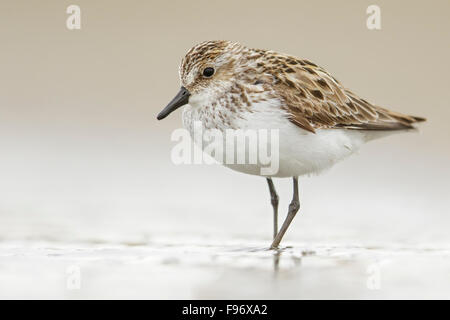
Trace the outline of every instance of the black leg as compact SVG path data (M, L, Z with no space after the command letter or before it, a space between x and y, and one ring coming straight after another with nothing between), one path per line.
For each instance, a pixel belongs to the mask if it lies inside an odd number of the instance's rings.
M267 178L267 180L271 197L271 201L273 209L273 238L275 239L276 236L278 232L278 208L279 198L276 192L273 182L271 178Z
M289 206L289 209L288 214L280 230L273 241L271 248L277 248L281 241L285 233L289 227L293 219L298 211L300 207L299 197L298 192L298 177L293 177L293 198Z

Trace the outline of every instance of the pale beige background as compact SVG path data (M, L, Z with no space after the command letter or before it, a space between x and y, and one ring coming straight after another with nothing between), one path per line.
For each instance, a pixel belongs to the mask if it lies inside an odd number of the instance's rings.
M239 41L249 46L276 50L309 59L328 69L340 81L367 100L398 111L428 118L419 133L397 135L368 144L359 153L319 177L301 179L301 211L286 238L286 243L361 243L367 245L389 243L414 246L447 246L449 239L450 150L449 145L450 1L92 1L0 1L0 239L7 241L29 241L145 243L159 237L206 237L205 242L221 239L244 239L269 243L271 234L271 207L264 179L240 174L218 166L175 166L170 162L171 131L181 126L179 111L159 123L155 117L178 90L178 64L187 50L198 42L211 39L227 39ZM369 31L366 27L366 7L375 2L382 9L382 31ZM79 4L82 11L82 30L68 31L65 25L67 5ZM284 211L291 196L290 183L286 180L276 180Z

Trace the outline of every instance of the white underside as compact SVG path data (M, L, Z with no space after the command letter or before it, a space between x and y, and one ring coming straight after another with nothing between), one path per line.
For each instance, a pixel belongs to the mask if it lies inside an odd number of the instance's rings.
M287 121L285 125L279 131L280 136L279 153L279 168L277 173L270 175L274 177L289 177L316 174L331 167L336 163L354 153L359 149L361 145L370 140L371 132L340 129L318 129L315 134L308 132ZM261 165L225 165L234 170L245 173L255 175L261 175Z
M318 129L315 134L300 128L289 121L284 111L274 104L265 103L258 106L259 112L245 113L243 117L234 120L233 124L237 127L243 129L279 129L279 158L278 171L274 174L268 174L274 177L289 177L316 174L331 167L336 163L356 152L360 146L370 140L389 135L391 132L381 131L382 132L344 129ZM266 175L261 173L261 164L224 164L229 168L243 173L255 175ZM197 109L188 105L185 109L183 115L183 124L190 130L192 121L204 120L197 114Z

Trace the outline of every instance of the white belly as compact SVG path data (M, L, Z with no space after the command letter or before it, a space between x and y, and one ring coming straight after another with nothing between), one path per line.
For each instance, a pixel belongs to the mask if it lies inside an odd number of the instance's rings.
M277 173L269 175L275 177L289 177L306 175L319 173L324 170L329 168L339 161L357 151L361 145L365 142L364 135L361 131L355 131L339 129L329 129L317 130L315 134L306 131L297 127L293 124L289 123L279 131L280 142L279 147L279 160ZM234 170L249 174L257 175L261 175L261 166L257 165L225 165Z
M357 151L362 144L369 140L369 133L364 131L340 129L318 129L315 134L304 130L289 121L285 112L277 105L265 103L254 107L255 112L248 112L232 120L232 127L246 130L251 129L255 130L262 129L277 129L279 134L278 159L278 168L277 173L263 174L261 169L263 165L259 163L255 164L227 164L221 161L226 166L237 171L254 175L267 175L275 177L286 177L299 176L317 173L329 168L339 161ZM200 121L206 123L192 107L188 106L183 114L183 122L186 128L192 132L192 121ZM220 130L225 130L223 123L214 127Z

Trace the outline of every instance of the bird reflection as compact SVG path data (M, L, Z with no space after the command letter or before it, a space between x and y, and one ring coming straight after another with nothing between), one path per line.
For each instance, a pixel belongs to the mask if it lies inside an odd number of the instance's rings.
M282 254L285 253L283 249L275 249L273 253L273 266L274 274L276 277L280 270L280 263ZM302 259L303 258L295 255L287 254L289 255L284 258L287 259L292 259L292 261L295 267L300 267L301 265ZM302 252L302 256L306 255L305 252Z

